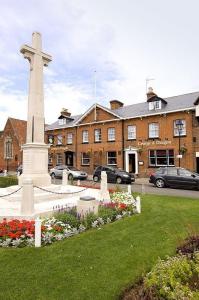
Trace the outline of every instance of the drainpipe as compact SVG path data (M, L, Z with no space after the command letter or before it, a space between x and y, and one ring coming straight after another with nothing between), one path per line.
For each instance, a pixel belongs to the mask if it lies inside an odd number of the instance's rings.
M75 141L75 165L77 169L77 127L75 127L75 136L76 134Z
M122 155L123 165L123 169L125 169L125 160L124 145L124 121L122 118Z

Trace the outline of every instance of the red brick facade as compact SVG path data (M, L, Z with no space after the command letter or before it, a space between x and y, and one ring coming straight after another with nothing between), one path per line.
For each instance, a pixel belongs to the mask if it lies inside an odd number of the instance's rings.
M136 174L139 176L146 176L154 170L162 165L173 165L178 166L180 161L181 166L191 170L199 172L199 124L198 117L195 116L195 107L190 105L189 108L163 112L153 111L147 115L143 113L138 116L128 117L124 117L119 114L120 107L125 109L120 101L114 100L111 103L111 110L100 105L94 105L84 114L73 120L67 110L63 110L64 114L59 117L59 121L52 126L50 124L45 133L45 142L51 144L49 151L49 167L59 164L67 164L85 170L88 174L92 174L95 167L102 164L107 164L119 167ZM3 132L0 136L0 168L4 169L15 170L17 165L21 163L21 145L25 143L26 127L26 122L24 121L8 118ZM179 134L176 134L176 130L175 126L176 120L182 120L184 125L180 140L181 151L183 151L181 160L177 156L179 153ZM12 153L6 159L6 141L12 141ZM64 117L66 117L66 123L61 123ZM165 99L163 105L167 106ZM159 98L154 93L153 97Z
M63 135L63 143L59 146L55 146L56 142L51 147L50 152L53 153L52 158L52 166L60 163L67 164L65 154L68 150L73 153L73 165L92 174L95 167L102 164L114 164L119 167L135 173L141 176L146 176L162 164L179 166L179 159L177 156L179 153L179 135L176 135L174 128L175 121L179 119L184 121L185 127L185 131L180 138L181 149L184 151L180 160L181 167L199 171L199 161L197 164L196 152L199 152L199 128L197 119L193 110L185 110L140 117L127 119L117 117L109 112L100 107L94 108L82 117L78 123L73 128L67 128L60 130L53 130L45 132L47 135L52 134L56 137L59 134ZM149 133L149 128L151 123L158 124L158 137L150 138ZM136 130L135 137L128 138L128 126L135 126ZM65 140L69 132L73 132L73 144L69 146ZM115 132L113 140L109 141L108 132L113 127ZM97 141L95 139L95 130L101 131L101 139ZM87 131L85 142L83 139L83 132ZM57 155L63 158L57 162ZM82 158L85 154L85 159Z
M22 162L22 156L21 145L25 143L26 129L26 121L16 119L12 118L8 118L4 129L1 135L0 136L0 169L11 171L16 170L17 166L21 164Z

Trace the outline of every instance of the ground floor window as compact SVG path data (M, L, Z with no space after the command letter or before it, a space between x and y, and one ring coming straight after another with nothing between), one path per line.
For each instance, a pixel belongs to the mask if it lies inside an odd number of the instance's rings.
M48 157L48 164L51 165L52 165L53 161L53 157L52 154L49 154Z
M107 152L107 165L117 165L117 155L116 151L111 151L113 152Z
M81 161L82 165L90 165L90 155L87 153L82 153Z
M61 153L57 153L56 157L57 159L56 158L57 162L57 165L59 165L63 164L63 155Z
M12 139L10 138L6 138L4 148L4 158L7 159L12 159L13 157L13 148Z
M164 150L149 150L149 166L174 166L174 150L172 149L168 149Z

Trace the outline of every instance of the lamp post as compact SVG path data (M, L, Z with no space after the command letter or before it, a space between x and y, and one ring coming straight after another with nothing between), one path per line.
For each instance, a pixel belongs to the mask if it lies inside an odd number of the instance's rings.
M183 128L183 124L182 120L177 120L176 122L176 126L178 130L179 144L178 154L179 164L179 168L180 166L180 159L182 158L181 153L181 133Z

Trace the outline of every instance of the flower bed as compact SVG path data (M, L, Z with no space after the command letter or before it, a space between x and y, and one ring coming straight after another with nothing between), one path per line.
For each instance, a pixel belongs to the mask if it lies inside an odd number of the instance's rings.
M50 244L56 241L61 240L80 233L88 229L93 228L98 228L105 224L118 220L127 216L131 216L135 211L135 200L126 193L126 200L123 192L120 200L118 200L119 194L117 192L117 197L113 194L112 202L104 204L102 202L99 207L98 215L91 213L87 214L82 220L77 216L76 209L73 208L69 211L60 210L59 212L55 213L54 217L50 218L47 218L42 221L41 232L41 239L42 245ZM5 218L1 224L0 222L0 247L15 247L34 246L35 225L34 221L21 220L17 220L7 221Z

